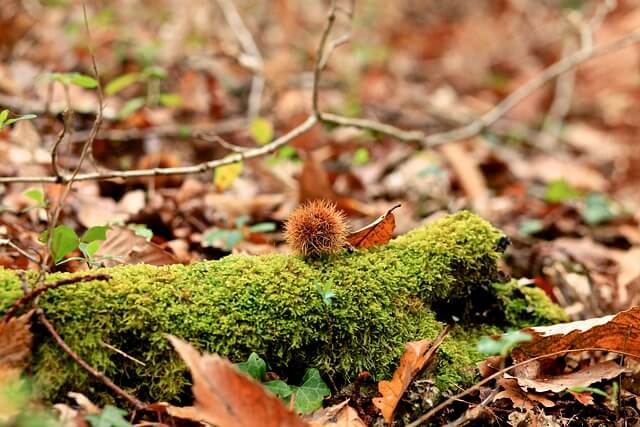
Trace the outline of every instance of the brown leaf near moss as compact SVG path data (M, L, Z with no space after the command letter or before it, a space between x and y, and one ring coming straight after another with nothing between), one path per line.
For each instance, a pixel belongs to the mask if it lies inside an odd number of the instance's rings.
M379 217L373 222L365 227L351 233L347 240L352 247L360 249L365 249L374 246L387 243L391 238L395 229L395 218L392 212L402 205L398 204L390 209L384 214Z
M0 322L0 385L4 384L9 380L17 378L22 370L27 367L30 354L33 336L30 330L30 320L34 310L32 310L19 317L10 319L9 322Z
M169 336L170 341L178 353L188 366L193 380L193 393L195 397L195 405L191 407L168 407L167 412L173 416L190 420L209 423L221 427L244 427L256 426L273 427L308 427L307 423L303 421L292 412L288 410L276 396L266 392L262 386L240 372L227 360L215 355L206 354L202 355L190 344L175 337Z
M449 330L445 328L435 340L423 340L407 343L405 346L405 351L401 357L400 364L396 370L391 381L384 380L379 382L378 389L383 397L377 397L372 399L373 404L380 410L385 421L390 424L392 422L394 413L397 406L404 393L417 373L421 371L426 364L432 359L437 349Z

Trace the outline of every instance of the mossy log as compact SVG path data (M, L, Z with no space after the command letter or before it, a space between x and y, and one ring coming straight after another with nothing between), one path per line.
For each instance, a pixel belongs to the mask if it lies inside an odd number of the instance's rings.
M299 256L278 254L256 257L232 255L216 261L158 267L143 265L125 266L99 270L111 277L109 281L91 281L60 287L44 294L38 303L64 340L89 363L142 400L180 401L188 393L189 379L184 366L166 340L166 333L176 335L207 351L218 353L236 362L244 360L254 351L266 360L271 370L294 379L306 367L316 367L329 377L348 380L366 369L377 379L391 375L407 341L435 337L447 323L457 322L440 349L434 372L437 384L443 389L469 384L475 374L474 363L482 357L475 350L475 340L481 335L530 324L539 324L563 320L563 313L537 289L517 287L513 282L500 283L497 262L509 240L487 222L466 211L431 223L383 245L366 250L345 251L324 259L306 259ZM90 377L56 346L50 337L36 326L36 341L32 363L32 374L45 399L61 400L68 391L81 391L100 401L108 395L104 386ZM21 295L20 281L14 271L0 269L0 313ZM143 362L143 366L105 347L104 342ZM50 274L46 280L53 283L69 274Z

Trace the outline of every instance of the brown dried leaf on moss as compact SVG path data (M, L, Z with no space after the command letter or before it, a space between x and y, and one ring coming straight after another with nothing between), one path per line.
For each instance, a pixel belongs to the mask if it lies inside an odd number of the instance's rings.
M219 427L248 427L253 426L276 427L308 427L308 424L289 411L277 397L264 390L262 386L240 372L227 360L215 355L206 354L202 355L188 343L170 335L169 340L190 369L193 380L193 393L195 397L195 405L191 407L177 407L169 406L166 412L175 417L213 424Z
M22 371L28 364L28 359L31 353L32 338L32 334L30 330L30 320L34 310L32 310L19 317L10 319L9 322L0 322L0 384L5 384L12 379L17 378Z
M405 346L405 351L401 357L400 364L395 372L391 381L384 380L379 382L378 389L382 396L373 398L373 403L382 413L384 421L391 424L395 410L401 398L413 379L433 357L437 349L449 330L445 329L434 341L428 340L423 340L407 343Z
M390 209L384 214L379 217L372 223L358 230L351 233L348 238L349 243L353 248L365 249L373 246L387 243L392 238L395 227L395 217L392 211L401 206L400 203Z
M352 407L348 405L349 400L345 400L345 401L327 408L320 409L307 417L304 418L310 422L310 427L365 427L366 425L359 416L356 410Z
M533 409L536 403L539 403L546 407L552 407L556 404L541 393L529 392L525 391L520 388L516 379L514 378L503 378L497 381L500 386L504 389L496 395L495 399L509 399L512 403L514 408L529 410Z

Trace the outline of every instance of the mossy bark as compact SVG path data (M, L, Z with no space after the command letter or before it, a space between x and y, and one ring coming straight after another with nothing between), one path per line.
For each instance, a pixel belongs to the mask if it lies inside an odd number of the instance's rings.
M391 375L407 341L435 337L447 322L458 321L440 349L435 373L437 384L444 389L464 385L474 378L473 364L481 358L474 348L478 336L512 327L558 321L564 316L539 290L516 291L514 283L493 284L499 281L497 262L507 243L506 236L472 213L462 212L432 223L378 247L362 251L345 251L325 259L306 259L298 256L278 254L258 257L230 256L217 261L159 267L140 265L103 269L112 278L107 282L86 282L58 288L42 295L39 304L65 341L93 366L143 400L179 401L188 391L189 379L184 367L164 336L174 334L209 352L218 353L235 361L243 361L253 350L266 359L272 371L294 377L306 367L316 367L329 376L348 379L366 369L377 379ZM105 389L70 360L45 333L36 330L38 337L32 364L33 375L45 398L58 401L69 391L79 391L94 396L106 396ZM16 273L0 269L0 313L22 294ZM144 367L104 347L105 342L145 363ZM69 275L53 274L46 277L49 283ZM334 293L329 303L321 294L327 291Z

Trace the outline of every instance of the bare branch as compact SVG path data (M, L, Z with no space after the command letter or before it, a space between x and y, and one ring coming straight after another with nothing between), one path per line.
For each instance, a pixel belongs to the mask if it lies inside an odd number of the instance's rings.
M129 179L131 178L194 174L207 172L224 165L238 162L244 159L248 159L262 156L271 153L312 128L319 120L314 116L309 116L305 121L284 135L263 146L250 149L242 154L235 154L221 159L217 159L191 166L168 168L157 168L126 171L108 171L100 173L95 173L77 174L73 179L74 182L95 180L103 180L117 178ZM0 183L13 183L17 182L38 183L51 183L56 182L56 177L51 176L49 177L0 177ZM73 178L66 175L62 177L62 182L67 183Z
M322 61L325 54L325 48L331 31L335 22L337 6L337 0L331 0L330 10L329 10L325 26L323 30L317 51L314 72L312 95L312 106L314 115L318 118L320 118L320 112L318 103L319 91L319 83L323 67L323 63L326 63L326 60Z

